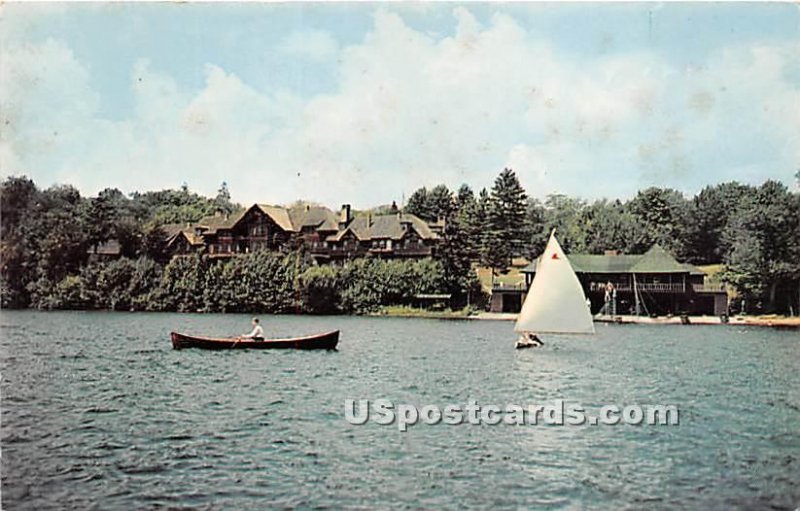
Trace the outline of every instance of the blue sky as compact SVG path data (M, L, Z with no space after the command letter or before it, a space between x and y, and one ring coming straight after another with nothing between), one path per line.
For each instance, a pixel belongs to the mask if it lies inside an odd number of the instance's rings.
M209 4L7 4L3 7L0 94L4 129L0 143L1 175L27 174L43 186L70 182L89 195L109 186L128 191L181 186L184 182L201 193L211 194L226 180L236 201L284 203L303 198L333 205L348 201L362 208L398 199L424 184L489 186L501 168L512 165L533 197L560 192L587 198L627 197L646 185L669 186L691 194L707 184L730 180L758 183L770 177L791 184L800 163L800 10L790 3L667 3L571 4L425 3L397 4L343 3Z

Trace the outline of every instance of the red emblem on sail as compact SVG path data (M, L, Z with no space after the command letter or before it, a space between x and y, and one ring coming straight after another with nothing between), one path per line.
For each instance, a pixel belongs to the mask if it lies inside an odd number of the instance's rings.
M557 254L558 253L553 253L552 257L551 258L551 259L558 260L559 258Z

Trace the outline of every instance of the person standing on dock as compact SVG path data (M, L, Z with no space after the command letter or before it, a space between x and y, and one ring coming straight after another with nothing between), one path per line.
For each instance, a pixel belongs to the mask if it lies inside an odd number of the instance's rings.
M252 320L253 330L248 334L241 336L241 339L250 339L258 341L263 341L264 339L263 329L259 323L259 319L254 317Z
M604 305L600 312L604 315L610 315L611 306L612 292L613 286L609 280L605 287L604 301Z

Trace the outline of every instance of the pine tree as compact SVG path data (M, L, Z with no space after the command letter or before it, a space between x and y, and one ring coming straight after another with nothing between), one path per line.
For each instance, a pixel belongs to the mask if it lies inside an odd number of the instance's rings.
M476 242L476 247L482 266L487 266L488 257L487 257L489 233L489 222L488 213L490 201L490 195L484 187L480 192L476 201L476 213L474 222L478 231Z
M470 261L478 261L481 255L482 239L485 221L482 209L471 188L465 184L460 187L455 200L455 210L454 217L459 226L467 255Z
M216 211L225 215L231 214L235 209L233 204L231 201L231 196L227 184L224 180L214 200L214 206Z
M404 208L404 212L415 215L426 220L430 220L430 212L428 208L429 206L428 193L427 188L423 187L416 190L409 198L407 203Z
M449 218L454 211L455 207L452 193L444 184L435 186L428 194L427 199L427 209L431 218L426 218L426 220L433 221Z
M448 291L451 295L451 306L459 308L470 302L470 294L477 280L471 266L474 251L470 237L471 229L469 214L474 207L475 202L471 191L468 186L463 184L456 199L445 185L438 185L428 194L431 210L436 212L438 218L445 219L445 228L443 234L443 239L436 253L436 259L441 263L444 273L444 278Z
M485 253L485 261L489 267L501 271L506 271L511 264L513 256L521 254L524 244L525 237L526 205L527 196L512 168L505 168L496 179L492 189L488 207L488 235Z

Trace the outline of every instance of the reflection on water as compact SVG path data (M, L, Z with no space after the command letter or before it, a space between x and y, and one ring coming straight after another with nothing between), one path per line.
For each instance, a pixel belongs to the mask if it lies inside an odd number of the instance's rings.
M597 337L545 337L546 348L515 351L511 323L371 318L265 317L264 326L269 335L298 335L335 328L343 330L339 352L209 352L171 349L168 334L172 329L211 335L232 335L248 330L249 317L232 315L2 312L2 435L3 503L8 509L79 508L125 509L171 507L230 509L276 507L359 508L484 508L488 507L609 508L673 507L710 508L795 508L800 500L800 383L795 375L800 346L797 332L729 327L598 325ZM443 405L475 399L482 404L549 404L558 399L598 408L605 404L677 404L681 411L681 426L414 426L405 434L393 426L351 426L344 421L344 398Z

